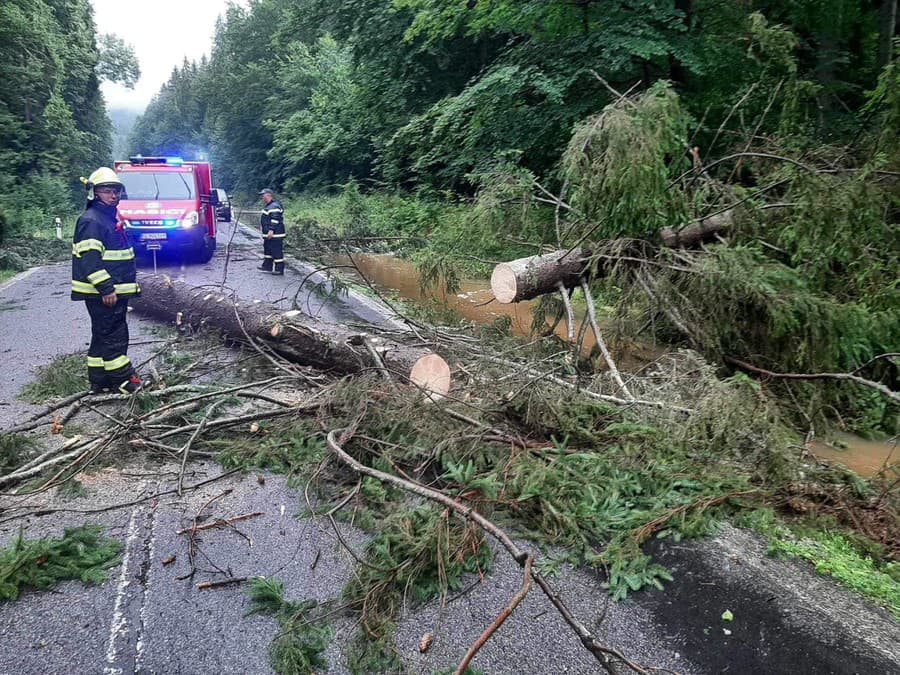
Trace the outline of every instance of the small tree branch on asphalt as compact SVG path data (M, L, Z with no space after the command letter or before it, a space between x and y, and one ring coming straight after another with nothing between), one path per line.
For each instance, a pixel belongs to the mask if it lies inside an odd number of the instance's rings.
M186 399L182 399L160 407L141 415L137 419L140 421L153 417L169 409L211 397L221 396L258 386L262 386L295 380L295 376L291 375L287 376L279 376L223 389L217 389ZM167 389L171 392L175 387Z
M520 566L524 566L530 557L528 553L517 546L506 532L469 506L465 505L443 493L415 482L370 468L359 462L345 451L342 446L352 435L352 429L338 429L327 432L327 443L338 458L358 473L367 475L443 505L467 520L472 521L493 537L498 540ZM648 672L634 664L618 651L602 645L586 627L575 618L540 573L532 569L532 576L569 625L578 635L582 643L598 660L606 671L611 675L615 675L613 668L614 658L620 661L642 675Z
M119 503L93 509L47 508L15 513L0 519L0 524L21 518L37 517L59 513L75 513L89 515L127 508L176 493L174 488L168 490L160 491L129 502ZM195 490L243 471L243 468L236 468L200 482L184 488L184 491Z
M224 519L216 519L212 522L197 526L193 526L189 528L184 528L176 531L176 534L184 534L190 532L194 532L221 527L230 526L232 523L256 517L265 515L265 512L255 512L253 513L245 514Z
M182 490L184 474L185 469L191 446L195 440L202 432L215 408L224 403L226 399L222 398L212 403L209 407L206 413L191 436L182 448L182 454L181 463L176 486L178 496L182 496Z
M199 582L196 587L199 590L209 589L227 585L231 585L244 582L249 578L247 577L229 577L231 578L215 581L209 581Z
M38 475L46 469L66 461L83 455L91 449L98 441L90 441L86 448L78 447L74 450L58 456L26 469L24 468L12 473L0 477L0 485L11 483L20 482L25 479ZM47 457L46 453L37 459Z
M189 536L188 547L188 558L190 565L190 570L187 574L176 577L176 580L183 580L192 577L196 572L195 555L198 548L196 544L195 537L198 530L198 523L204 510L213 502L232 493L233 488L228 488L216 495L215 495L205 502L196 513L193 519L191 527L187 528L186 532Z
M466 654L457 667L454 675L463 675L474 657L479 650L512 613L518 606L530 590L532 581L531 576L533 557L528 555L524 565L523 584L510 601L501 612L469 648Z
M313 410L319 407L320 403L315 403L302 406L252 413L240 416L219 418L209 422L204 426L210 430L239 424L277 417L285 416L293 413ZM198 426L198 424L191 424L169 430L159 435L157 438L162 439L181 434L194 431Z

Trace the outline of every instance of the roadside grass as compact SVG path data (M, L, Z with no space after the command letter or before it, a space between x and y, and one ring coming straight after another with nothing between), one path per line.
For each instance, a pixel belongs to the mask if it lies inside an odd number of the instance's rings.
M67 529L61 538L25 539L22 529L10 544L0 549L0 600L16 600L24 587L49 590L62 580L79 579L87 583L100 583L107 579L107 570L118 564L122 544L118 540L101 536L102 527L98 525L85 525Z
M790 540L782 539L773 540L769 549L772 554L798 557L811 562L819 574L831 576L845 586L852 589L886 607L896 618L900 620L900 562L884 562L879 566L872 558L862 555L849 539L841 533L817 530L809 530L802 537Z
M273 616L279 624L279 631L269 648L270 661L275 672L281 675L305 675L322 671L329 665L322 655L332 640L333 630L329 624L314 614L319 605L313 600L298 602L287 601L284 596L284 582L274 578L256 577L250 580L246 593L251 598L251 605L245 615L264 614Z
M833 517L810 514L801 519L779 517L771 507L742 513L735 524L755 529L768 539L768 553L783 558L798 558L810 562L818 573L833 578L842 585L883 606L900 620L900 561L892 560L882 545L858 533L841 526Z

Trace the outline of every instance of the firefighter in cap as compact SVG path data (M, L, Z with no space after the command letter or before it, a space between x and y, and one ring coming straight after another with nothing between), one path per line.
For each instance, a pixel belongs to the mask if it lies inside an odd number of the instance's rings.
M264 254L263 261L259 269L278 275L284 275L284 256L283 245L286 234L284 222L284 213L282 205L274 197L273 190L266 188L259 193L264 203L260 218L260 225L264 240L263 250Z
M129 299L138 295L140 291L136 279L135 254L122 222L118 218L117 209L124 187L116 173L110 168L100 167L83 181L87 189L87 204L85 210L76 223L72 252L72 277L71 300L84 301L91 321L91 339L88 355L88 375L91 393L110 391L122 393L134 393L142 387L142 382L135 372L127 353L129 336L126 318Z

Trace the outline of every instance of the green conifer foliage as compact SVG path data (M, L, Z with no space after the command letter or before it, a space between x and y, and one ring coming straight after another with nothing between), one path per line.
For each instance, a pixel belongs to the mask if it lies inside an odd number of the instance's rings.
M79 579L85 582L100 583L107 578L107 570L117 564L122 544L118 540L101 536L102 527L98 525L86 525L67 529L61 538L25 540L22 529L10 544L0 550L0 600L13 600L18 597L22 588L26 586L41 589L50 589L62 580Z

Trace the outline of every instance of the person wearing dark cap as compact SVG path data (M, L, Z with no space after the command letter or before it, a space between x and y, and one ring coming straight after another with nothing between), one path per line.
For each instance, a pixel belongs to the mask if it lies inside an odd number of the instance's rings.
M259 269L277 275L284 275L284 256L283 245L286 234L284 222L284 213L282 205L274 197L273 190L266 188L258 192L264 203L260 218L260 225L264 240L263 250L264 254L263 261Z

